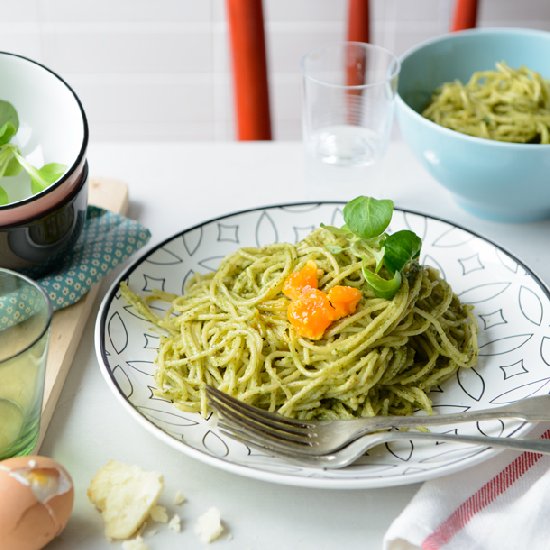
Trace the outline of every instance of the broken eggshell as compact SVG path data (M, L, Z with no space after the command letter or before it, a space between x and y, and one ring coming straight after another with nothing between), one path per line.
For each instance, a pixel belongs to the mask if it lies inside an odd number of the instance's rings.
M65 527L72 512L74 496L72 479L66 470L53 459L36 456L28 456L8 459L0 462L0 542L11 550L39 550L61 533Z

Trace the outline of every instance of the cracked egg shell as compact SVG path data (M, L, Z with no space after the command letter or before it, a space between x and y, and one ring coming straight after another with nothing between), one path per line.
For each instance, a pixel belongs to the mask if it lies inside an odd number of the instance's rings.
M28 456L8 459L0 462L0 534L0 542L11 550L39 550L61 533L67 523L72 511L74 496L72 479L66 470L53 459L36 456Z

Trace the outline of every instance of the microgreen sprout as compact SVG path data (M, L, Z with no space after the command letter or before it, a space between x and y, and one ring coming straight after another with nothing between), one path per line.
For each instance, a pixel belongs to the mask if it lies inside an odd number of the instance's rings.
M351 252L362 259L362 270L368 287L374 292L375 296L389 300L393 298L401 286L404 268L412 261L419 257L421 249L421 239L411 230L401 230L391 234L385 233L393 216L394 204L392 200L378 200L371 197L359 196L346 204L343 210L345 225L340 228L329 226L323 226L331 231L337 236L347 237ZM366 250L375 260L375 265L373 270L365 254ZM342 247L331 245L335 253L343 251Z
M36 168L27 161L17 145L11 143L11 139L17 134L19 127L19 119L17 111L10 102L4 100L0 100L0 179L3 177L16 176L23 170L27 173L30 178L31 191L33 195L42 191L61 177L65 172L67 167L63 164L55 163L46 164L40 168ZM9 196L5 188L0 185L0 205L9 204L10 200Z

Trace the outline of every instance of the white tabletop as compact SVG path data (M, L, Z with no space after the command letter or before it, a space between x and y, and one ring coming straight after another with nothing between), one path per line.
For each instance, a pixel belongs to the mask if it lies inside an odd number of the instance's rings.
M54 457L70 471L75 483L75 509L65 532L47 548L58 550L87 550L120 547L105 540L100 517L88 500L85 491L94 473L108 460L112 458L164 473L166 487L162 502L182 517L184 530L178 534L161 525L154 536L145 537L150 549L203 548L192 528L197 517L213 505L219 508L230 533L212 547L238 550L329 549L339 545L348 550L381 548L384 532L418 489L418 485L366 490L325 490L276 485L230 474L189 458L165 444L137 424L115 399L100 372L94 349L93 332L98 303L86 328L40 454ZM488 222L473 217L455 205L450 195L429 176L401 142L394 142L379 169L345 172L333 169L328 181L311 182L311 169L306 168L300 143L106 143L90 145L89 161L92 174L121 179L130 184L130 215L152 231L151 245L202 220L245 208L303 200L329 199L348 200L360 194L393 199L398 207L413 209L457 222L504 246L533 269L544 280L550 283L550 266L546 260L550 222L517 225ZM177 507L173 505L173 495L180 489L187 497L187 502ZM116 274L112 274L103 282L102 296Z

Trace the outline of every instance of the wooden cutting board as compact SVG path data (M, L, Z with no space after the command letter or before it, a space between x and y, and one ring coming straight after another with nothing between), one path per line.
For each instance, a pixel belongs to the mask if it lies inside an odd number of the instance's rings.
M100 285L97 284L77 303L54 314L53 318L46 369L45 389L41 422L41 430L36 449L39 448L51 419L65 380L73 361L83 331L98 293ZM89 185L89 203L122 214L126 214L128 206L128 188L126 183L116 180L104 178L92 178Z

